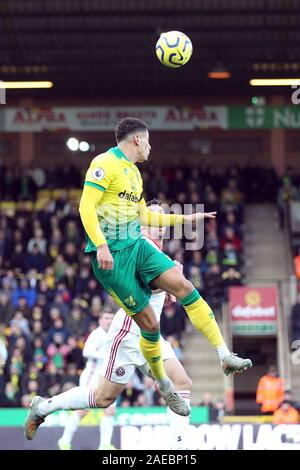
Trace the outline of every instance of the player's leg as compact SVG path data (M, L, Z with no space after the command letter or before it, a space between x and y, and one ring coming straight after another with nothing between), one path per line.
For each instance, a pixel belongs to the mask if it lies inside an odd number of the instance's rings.
M138 325L141 331L140 348L157 382L161 392L168 405L176 412L183 415L188 415L190 411L186 406L182 399L177 395L173 386L165 373L161 355L160 342L160 326L156 319L155 314L152 308L149 304L149 300L151 295L151 289L137 277L136 273L139 269L139 266L144 264L147 258L147 254L143 248L144 244L151 245L143 239L139 239L132 247L114 253L114 267L113 271L106 271L99 269L96 254L92 254L92 265L94 273L97 279L114 299L123 309ZM169 259L168 266L174 266L173 262Z
M190 405L192 382L179 360L176 357L164 360L165 369L169 378L171 379L177 391L190 408ZM184 417L185 416L180 416L168 408L167 409L167 413L170 427L171 441L171 449L174 450L188 449L189 444L188 441L188 433L190 420L190 416Z
M162 355L166 372L176 388L177 392L185 402L188 407L190 407L190 401L192 382L182 365L176 357L175 353L169 342L162 339ZM190 416L181 416L175 413L167 406L167 413L170 427L171 443L171 450L177 450L188 449L188 440L187 436L189 427L189 420ZM144 363L140 368L141 372L153 378L150 370L147 364Z
M115 417L116 407L115 403L114 403L104 410L104 414L100 422L99 429L100 427L100 441L99 445L98 450L110 449L114 448L111 443L113 434Z
M85 415L87 412L87 410L76 410L70 414L65 425L63 434L57 443L60 450L71 450L72 446L72 440L75 433L79 425L80 421ZM97 384L98 379L92 371L86 368L85 367L80 376L79 381L79 387L93 387Z
M114 271L106 271L99 269L96 254L93 254L91 259L93 271L95 276L109 294L113 297L116 302L138 325L141 331L141 340L140 347L160 387L165 388L168 382L161 358L160 344L159 340L160 336L160 326L156 319L153 309L149 304L149 299L151 295L151 289L146 285L142 285L136 275L137 267L140 260L140 246L143 240L139 240L129 248L113 253L114 261Z
M159 288L176 296L181 302L195 328L201 332L206 337L210 343L217 351L221 361L224 372L227 375L231 373L240 372L247 369L253 365L250 359L242 359L231 353L227 347L212 310L190 281L187 280L177 267L172 267L161 274L153 280L153 285L157 288Z
M47 415L59 410L81 410L93 408L106 408L111 405L122 391L124 386L119 384L115 384L108 381L103 377L100 377L99 381L96 387L75 387L65 392L48 399L43 398L38 396L33 399L31 403L29 412L24 425L25 436L28 440L32 440L38 428L44 421Z

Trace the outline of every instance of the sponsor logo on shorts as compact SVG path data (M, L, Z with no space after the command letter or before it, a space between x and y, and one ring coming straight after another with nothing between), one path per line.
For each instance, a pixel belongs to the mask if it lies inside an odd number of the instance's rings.
M123 367L118 367L115 372L115 374L119 377L120 377L124 376L125 372L125 368Z
M137 305L135 299L130 295L129 297L124 300L124 304L125 303L131 307L133 307Z

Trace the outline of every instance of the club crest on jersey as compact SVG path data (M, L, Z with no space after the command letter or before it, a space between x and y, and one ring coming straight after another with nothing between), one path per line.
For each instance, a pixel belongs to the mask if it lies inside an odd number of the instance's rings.
M137 191L136 183L134 179L132 178L130 178L131 190L133 191Z
M93 170L92 175L93 178L98 181L102 180L104 178L105 174L104 170L101 168L97 168Z
M115 374L119 377L121 377L125 375L125 368L123 367L118 367L115 372Z

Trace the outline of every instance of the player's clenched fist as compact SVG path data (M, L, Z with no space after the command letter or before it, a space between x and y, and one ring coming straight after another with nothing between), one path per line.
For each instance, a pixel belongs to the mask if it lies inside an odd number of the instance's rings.
M107 244L103 244L98 247L97 252L97 260L99 268L100 268L104 270L113 270L114 265L114 261L110 251Z

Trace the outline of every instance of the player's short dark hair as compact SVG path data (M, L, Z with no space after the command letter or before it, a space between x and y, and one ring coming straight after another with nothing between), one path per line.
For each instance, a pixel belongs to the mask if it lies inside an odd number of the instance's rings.
M145 204L149 207L150 206L157 205L161 207L162 207L162 203L159 199L155 198L154 198L150 200Z
M140 131L146 131L148 130L147 126L145 122L139 119L135 118L127 117L118 122L118 123L115 129L115 135L117 143L118 143L123 140L129 135L132 133Z

